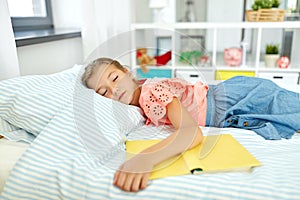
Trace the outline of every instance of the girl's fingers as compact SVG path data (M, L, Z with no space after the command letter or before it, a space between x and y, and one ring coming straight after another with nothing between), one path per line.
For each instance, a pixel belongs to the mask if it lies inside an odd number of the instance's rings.
M122 164L119 168L114 175L114 179L113 184L116 185L117 185L118 180L123 168L124 164Z
M115 185L121 189L126 191L137 192L141 189L145 189L147 186L150 173L144 174L128 174L123 172L117 171L115 175L114 185Z
M138 192L138 191L140 188L141 183L143 175L141 174L136 174L132 183L131 191L134 192Z
M124 164L120 166L120 167L116 172L114 175L114 177L113 184L123 190L127 191L136 192L147 187L148 181L150 174L151 173L132 173L124 171Z
M118 181L117 179L116 186L117 186L122 189L123 189L123 187L125 183L127 177L125 176L127 176L126 173L122 172L121 171L118 177Z
M144 174L141 180L140 187L140 189L145 189L147 187L149 178L150 177L150 173L145 173L147 174Z
M133 182L134 178L135 180L135 175L133 174L127 174L126 177L126 181L125 181L123 186L122 189L126 191L131 191L132 186Z
M114 175L114 179L113 184L116 185L118 181L120 173L120 172L118 169Z

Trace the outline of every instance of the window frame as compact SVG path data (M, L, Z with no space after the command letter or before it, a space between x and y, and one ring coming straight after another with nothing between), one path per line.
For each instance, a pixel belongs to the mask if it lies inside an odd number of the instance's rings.
M11 17L12 24L14 32L15 31L22 31L33 30L48 29L52 29L54 28L53 21L53 16L52 11L51 0L45 0L46 11L47 15L46 17Z

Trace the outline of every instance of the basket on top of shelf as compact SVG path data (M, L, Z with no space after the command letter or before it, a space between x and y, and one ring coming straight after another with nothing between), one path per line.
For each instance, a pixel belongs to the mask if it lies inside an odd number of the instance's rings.
M281 9L259 9L258 11L248 10L246 12L247 21L252 22L275 22L284 21L285 14L285 10Z

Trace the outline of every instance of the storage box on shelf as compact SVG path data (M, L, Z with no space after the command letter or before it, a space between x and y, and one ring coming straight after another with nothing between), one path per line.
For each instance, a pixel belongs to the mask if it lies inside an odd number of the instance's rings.
M280 22L284 20L285 14L285 10L281 9L259 9L258 11L248 10L246 12L247 21L252 22Z
M216 70L215 77L216 80L226 80L235 76L244 76L255 77L255 71L251 71L247 70L243 71L239 70L240 71L236 70L235 71L231 70L222 70L218 69L220 70Z
M288 69L273 69L278 73L286 73L293 74L291 80L296 80L296 74L298 78L300 70L300 61L299 57L300 49L299 45L300 39L300 21L295 21L293 22L280 22L276 23L270 22L248 22L226 23L206 22L182 23L137 23L132 25L133 36L132 43L133 49L143 46L153 47L157 48L156 38L162 35L168 36L170 40L168 48L172 50L172 58L167 67L162 66L158 67L152 67L151 70L155 70L159 74L159 70L163 70L167 68L169 70L168 76L172 73L172 77L177 76L193 79L193 80L197 78L195 73L204 74L204 77L208 79L207 81L224 80L236 75L242 75L271 78L266 74L275 72L271 71L266 71L265 67L260 65L263 61L264 45L269 42L268 40L272 35L267 32L275 29L279 31L288 29L293 31L294 35L292 49L291 48L292 56L291 63ZM223 57L222 47L218 46L223 41L222 37L223 29L229 32L234 29L239 30L244 29L248 35L248 39L252 38L248 45L247 58L245 66L241 67L229 67L224 64ZM197 64L192 66L179 62L179 60L181 49L180 35L184 35L189 31L193 33L201 33L205 38L205 50L210 59L210 63L204 67L198 66ZM132 64L136 71L139 67L137 64L135 54L132 57ZM147 30L153 31L153 34L147 34ZM143 78L147 77L147 74L143 74ZM298 82L292 81L295 85ZM199 51L204 51L200 47ZM273 77L278 77L276 73ZM146 41L151 41L150 44ZM165 72L161 71L163 75Z
M138 78L139 79L152 78L156 77L161 78L171 78L173 75L172 69L166 67L160 68L159 67L147 66L148 70L146 73L141 70L141 68L136 68L136 74Z

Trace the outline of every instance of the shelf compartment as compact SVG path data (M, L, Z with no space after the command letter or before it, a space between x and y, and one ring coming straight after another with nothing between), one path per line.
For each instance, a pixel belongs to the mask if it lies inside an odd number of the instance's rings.
M206 37L206 30L204 29L182 29L180 30L175 30L174 35L175 40L174 41L174 45L175 49L173 53L174 56L175 66L182 65L188 65L196 67L208 67L210 64L207 59L211 58L211 57L206 50L205 46L206 40L205 35Z

